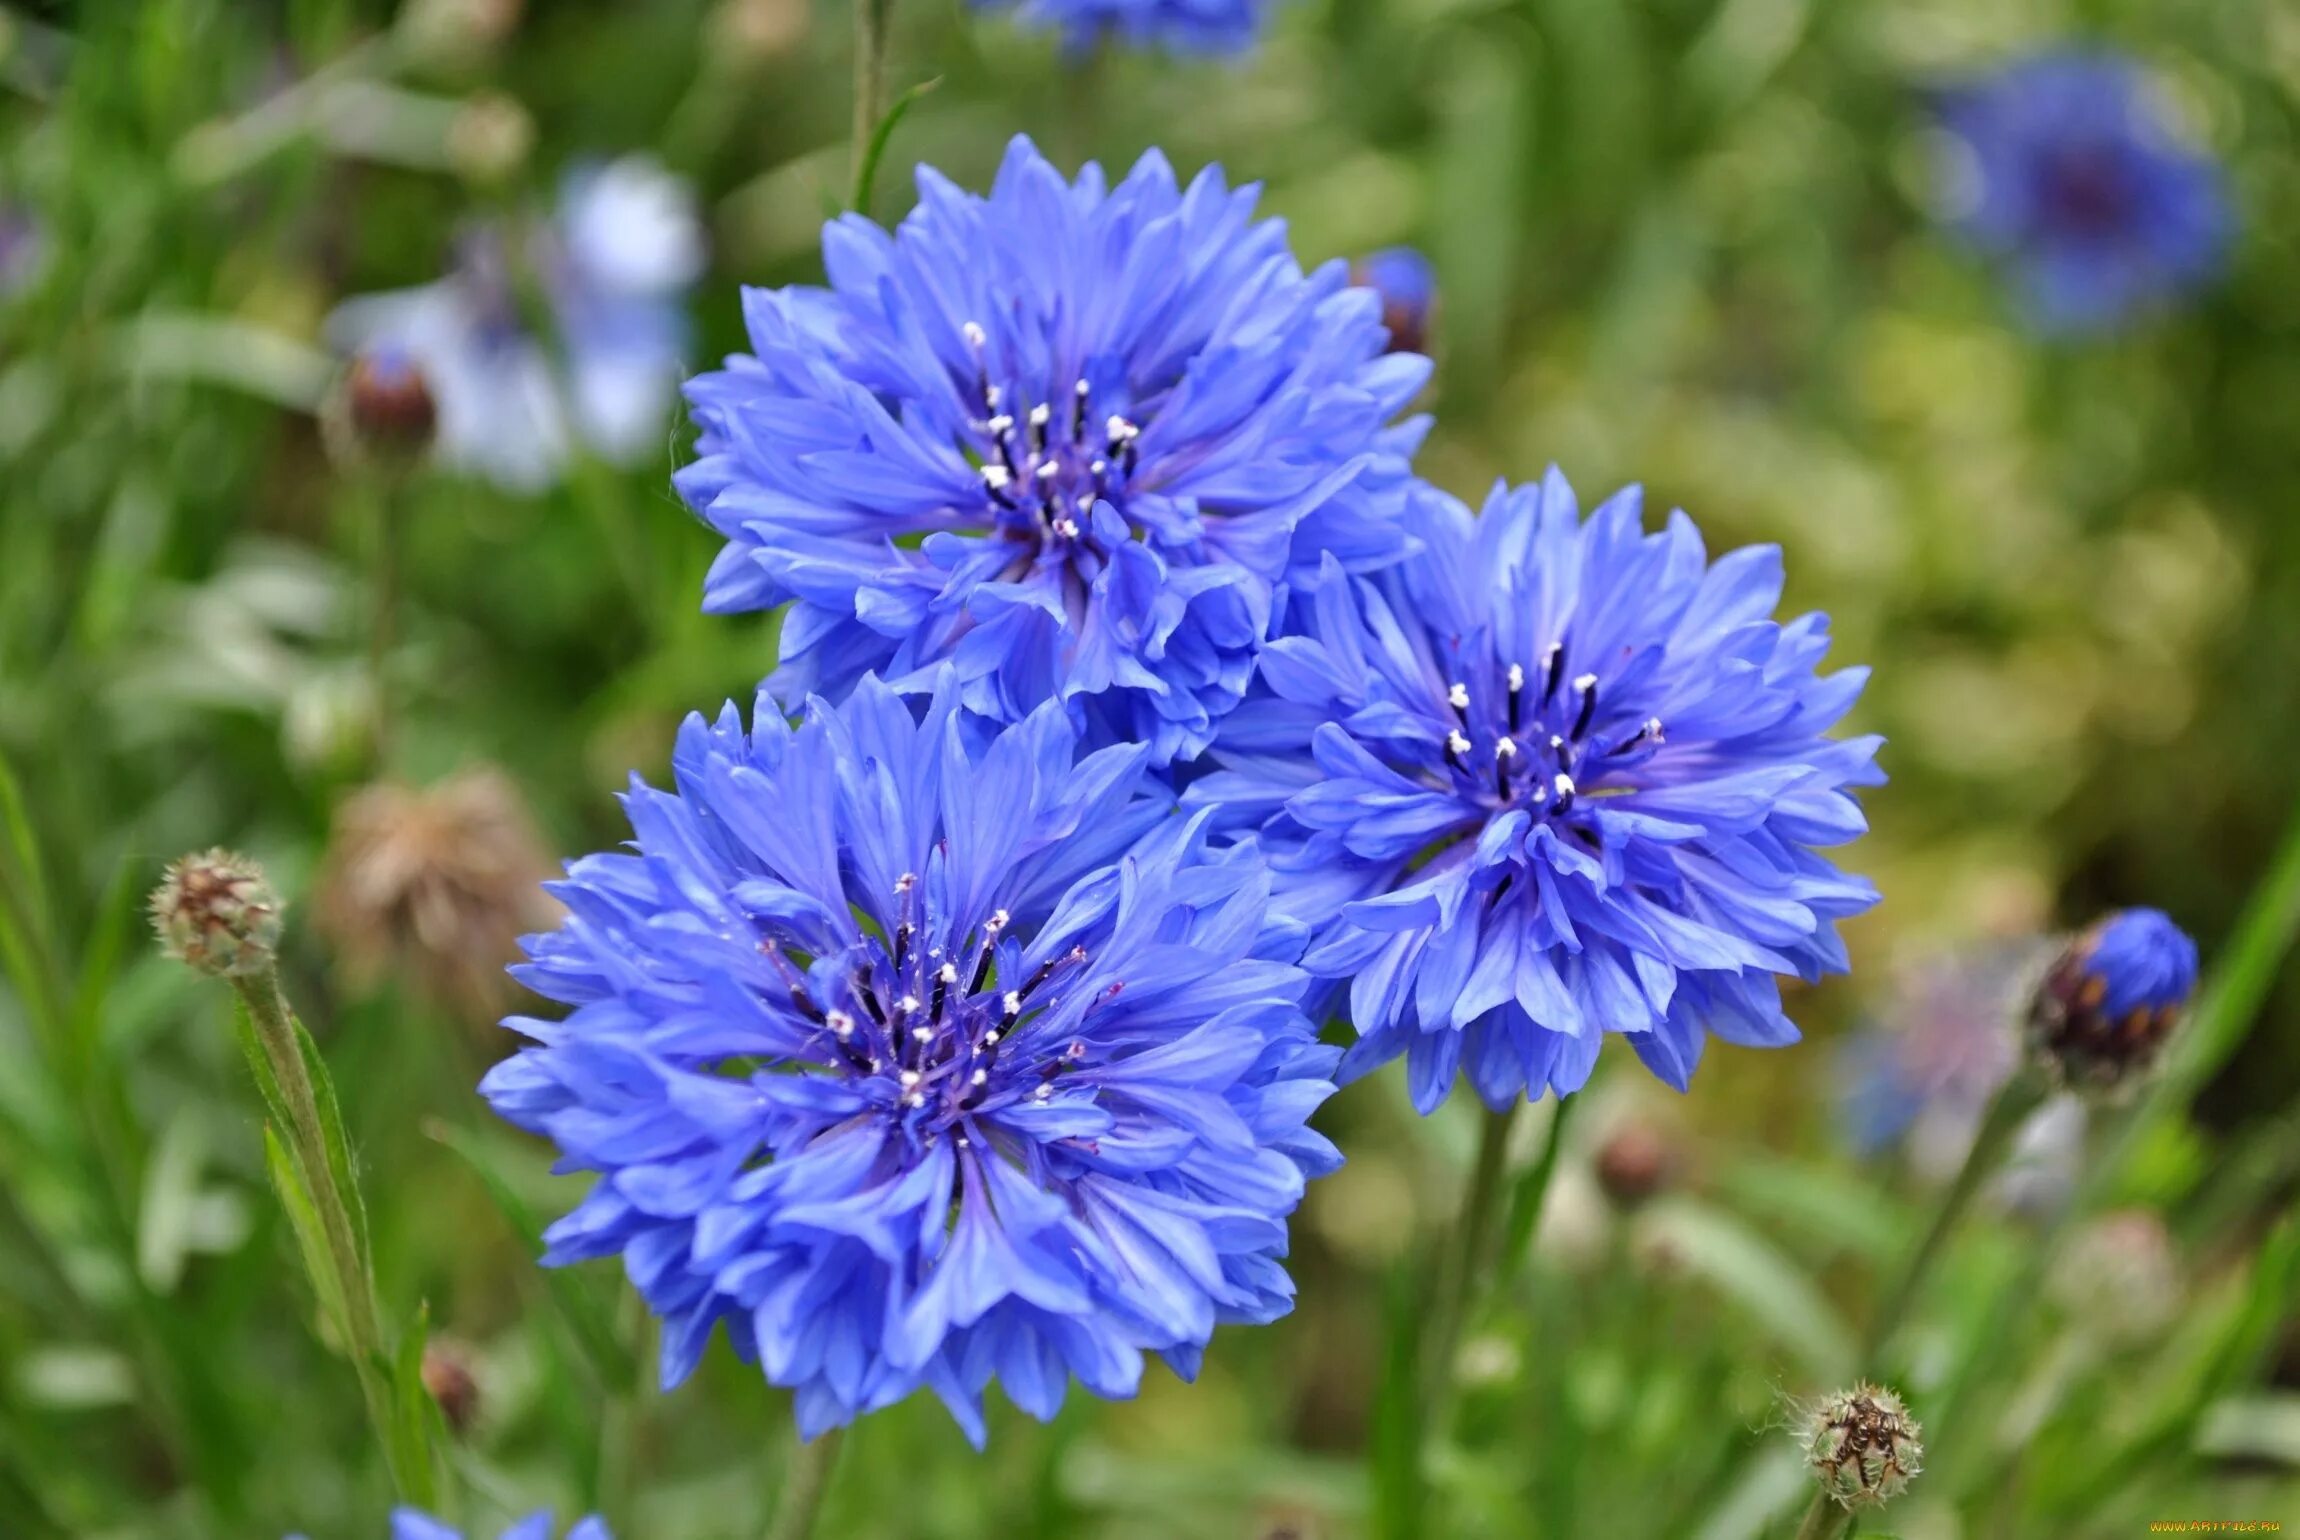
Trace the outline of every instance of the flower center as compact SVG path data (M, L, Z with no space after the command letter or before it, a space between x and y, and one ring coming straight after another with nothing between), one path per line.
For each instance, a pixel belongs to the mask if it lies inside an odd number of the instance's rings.
M2095 238L2113 235L2130 226L2133 190L2122 161L2112 149L2096 144L2060 148L2047 159L2040 178L2039 198L2046 224L2064 234Z
M963 330L976 362L976 394L982 415L971 424L977 439L966 447L977 462L991 521L1006 536L1037 548L1092 543L1091 515L1096 501L1108 501L1123 515L1126 489L1137 469L1139 426L1117 413L1097 419L1091 381L1079 377L1065 403L1021 401L1020 392L992 383L985 355L986 333L972 321Z
M1051 1054L1034 1042L1025 1055L1014 1052L1018 1040L1027 1041L1082 973L1089 956L1082 945L1047 961L1016 983L999 977L999 947L1011 917L1003 908L947 946L928 942L917 921L916 876L907 874L897 881L896 920L889 940L866 937L847 947L825 999L771 937L759 945L786 985L792 1009L818 1029L823 1062L907 1123L931 1132L960 1122L994 1098L1050 1097L1058 1076L1081 1067L1089 1050L1080 1039ZM1088 1008L1120 991L1115 983L1105 987Z
M1516 661L1483 674L1476 683L1459 679L1449 684L1445 701L1456 722L1443 741L1443 758L1456 794L1467 802L1496 811L1520 806L1536 816L1564 818L1592 790L1613 790L1605 778L1650 759L1666 739L1658 717L1616 726L1623 713L1603 707L1603 681L1592 671L1568 679L1567 648L1559 641L1546 648L1532 671Z

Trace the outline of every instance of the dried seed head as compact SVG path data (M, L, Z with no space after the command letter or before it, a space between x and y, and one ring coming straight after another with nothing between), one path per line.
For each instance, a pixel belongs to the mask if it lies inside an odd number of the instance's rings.
M2080 1090L2109 1091L2132 1084L2150 1069L2183 1016L2197 979L2196 944L2159 910L2141 908L2112 913L2072 940L2051 965L2032 1000L2028 1029L2030 1049L2059 1083Z
M258 864L220 848L183 857L171 865L149 901L156 933L166 953L205 973L220 976L261 974L272 966L281 932L281 905Z
M430 446L437 428L438 407L425 373L411 355L396 347L375 347L362 352L349 363L330 401L325 424L328 449L342 462L391 469L414 464Z
M1880 1506L1902 1492L1922 1468L1921 1430L1895 1392L1865 1383L1823 1399L1808 1413L1806 1443L1808 1459L1824 1491L1846 1509Z

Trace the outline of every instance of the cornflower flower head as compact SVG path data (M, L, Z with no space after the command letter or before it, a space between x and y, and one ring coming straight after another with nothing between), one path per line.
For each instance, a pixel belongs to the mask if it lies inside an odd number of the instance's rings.
M826 287L746 291L744 305L753 351L688 384L701 456L676 478L684 497L727 541L706 585L705 608L730 612L790 604L773 691L787 703L812 690L838 696L868 671L903 689L929 689L943 661L954 663L968 710L1013 722L1051 698L1070 703L1090 742L1144 742L1158 767L1196 755L1245 690L1283 588L1330 556L1347 571L1373 571L1409 553L1407 456L1423 425L1390 425L1427 376L1427 360L1386 351L1378 296L1351 285L1340 261L1303 273L1278 222L1254 220L1255 188L1232 190L1214 167L1183 187L1153 150L1113 189L1094 165L1067 182L1026 139L1014 140L988 196L977 197L922 168L919 205L892 234L853 214L825 227Z
M1348 985L1348 1011L1360 1035L1340 1071L1345 1079L1402 1053L1416 1106L1432 1111L1462 1070L1489 1106L1583 1084L1605 1033L1623 1033L1656 1074L1683 1090L1709 1037L1768 1047L1797 1038L1781 1007L1777 975L1814 979L1847 966L1833 923L1876 902L1875 890L1819 854L1866 828L1852 788L1877 782L1875 737L1829 737L1862 690L1867 671L1816 672L1829 641L1825 616L1774 621L1783 574L1777 548L1749 548L1710 563L1695 525L1679 512L1659 534L1643 533L1638 492L1621 492L1583 521L1569 485L1554 471L1538 486L1496 488L1481 517L1434 491L1416 508L1426 551L1393 574L1353 581L1330 567L1259 665L1263 688L1226 723L1214 756L1225 768L1194 781L1186 797L1267 832L1289 912L1322 927L1304 967Z
M549 1263L616 1254L663 1323L666 1386L691 1372L716 1326L794 1400L808 1436L930 1387L980 1443L983 1392L994 1378L1025 1412L1051 1418L1072 1378L1102 1397L1132 1395L1150 1350L1189 1376L1217 1322L1266 1322L1290 1308L1285 1217L1338 1154L1304 1121L1326 1095L1335 1058L1298 1009L1304 928L1271 912L1269 873L1251 844L1216 846L1145 773L1141 745L1085 752L1059 703L1002 728L960 710L952 679L921 706L869 676L842 707L813 701L795 728L763 698L747 731L735 709L682 729L670 792L635 785L626 798L636 852L583 858L553 890L571 912L559 931L530 939L525 983L576 1008L564 1021L513 1020L535 1044L490 1073L482 1089L501 1115L558 1143L566 1166L599 1174L589 1197L549 1231Z

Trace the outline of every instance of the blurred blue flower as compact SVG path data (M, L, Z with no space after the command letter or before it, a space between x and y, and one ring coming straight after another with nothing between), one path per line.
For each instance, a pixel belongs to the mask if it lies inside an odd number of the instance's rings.
M926 687L942 659L955 660L968 709L1011 722L1050 698L1071 702L1091 742L1145 742L1158 766L1197 754L1244 691L1281 586L1329 554L1352 572L1393 564L1412 547L1402 518L1410 452L1424 425L1387 426L1427 377L1426 359L1385 353L1378 299L1333 263L1303 275L1276 221L1253 222L1254 189L1231 191L1213 167L1183 190L1154 151L1113 191L1093 165L1068 185L1026 139L1014 140L987 199L921 169L919 206L893 235L852 214L825 228L829 289L746 290L745 310L754 352L689 383L702 456L676 478L683 495L728 541L706 585L706 609L733 612L790 603L773 691L787 702L815 689L837 696L868 670L907 690Z
M1944 95L1940 121L1966 153L1951 186L1953 225L1980 248L2011 260L2028 307L2039 325L2055 332L2111 328L2147 302L2197 286L2219 270L2233 224L2221 173L2212 160L2178 140L2135 63L2105 52L2057 51L2028 58Z
M2064 1082L2080 1086L2110 1086L2126 1081L2150 1066L2185 1012L2198 978L2199 958L2194 941L2162 911L2144 907L2118 911L2104 917L2070 942L2053 964L2036 993L2028 1023L2033 1044Z
M1256 41L1275 0L975 0L982 9L1010 9L1020 24L1033 29L1059 31L1068 50L1082 55L1107 42L1128 47L1158 47L1189 54L1230 54L1244 51Z
M518 243L498 224L468 231L450 273L433 285L348 300L329 320L329 339L346 353L390 350L413 359L430 385L439 410L435 455L441 464L476 472L511 490L533 492L556 482L578 445L608 460L628 464L667 445L687 334L682 297L701 272L705 256L701 231L688 187L646 157L630 156L569 174L552 220ZM551 319L552 337L538 336L520 307L521 258Z
M442 1522L413 1508L401 1507L392 1512L389 1540L463 1540L461 1532ZM501 1533L500 1540L552 1540L558 1531L549 1511L540 1511L516 1522ZM594 1516L580 1520L566 1532L565 1540L613 1540L603 1520Z
M557 1142L567 1167L601 1175L585 1202L550 1229L549 1263L616 1254L665 1326L663 1381L683 1380L722 1321L739 1354L792 1390L808 1437L930 1386L979 1444L984 1390L993 1378L1030 1415L1051 1418L1073 1376L1098 1396L1132 1395L1148 1349L1190 1376L1216 1323L1270 1321L1290 1308L1285 1217L1339 1154L1307 1126L1336 1060L1300 1013L1302 928L1269 912L1269 873L1250 844L1216 850L1144 773L1140 745L1086 753L1055 703L1004 729L967 716L947 679L922 710L869 676L841 708L814 701L795 729L763 698L747 734L736 710L687 722L674 753L675 792L629 792L637 853L586 857L554 889L571 911L561 931L530 939L523 981L576 1009L565 1021L514 1020L537 1043L493 1071L482 1088L500 1114Z
M44 266L47 244L43 225L28 208L0 198L0 301L6 301L28 288Z
M1899 971L1877 1021L1846 1039L1839 1049L1836 1078L1843 1129L1856 1151L1873 1154L1916 1130L1927 1144L1968 1145L1980 1115L2020 1061L2018 1022L2045 960L2038 943L2010 942L1929 956Z
M1866 828L1851 787L1878 783L1875 737L1826 737L1861 692L1868 671L1814 672L1829 643L1825 616L1772 621L1783 577L1777 548L1750 548L1709 563L1695 525L1679 512L1663 534L1643 535L1639 493L1621 492L1582 523L1571 488L1554 470L1540 486L1495 489L1481 518L1435 491L1416 507L1426 553L1378 580L1349 580L1332 564L1298 604L1298 628L1265 651L1261 691L1226 722L1213 755L1224 768L1193 783L1186 798L1266 827L1290 912L1326 924L1303 966L1349 984L1349 1012L1361 1035L1341 1069L1344 1079L1405 1053L1414 1103L1426 1113L1447 1096L1458 1066L1490 1107L1584 1083L1605 1032L1622 1032L1657 1075L1684 1089L1709 1034L1743 1045L1782 1045L1798 1035L1781 1010L1776 974L1813 979L1847 965L1832 922L1873 905L1876 891L1814 853Z
M1394 247L1375 252L1360 259L1353 267L1353 281L1374 290L1382 299L1382 317L1392 351L1425 352L1436 298L1436 281L1433 266L1421 252L1409 247Z

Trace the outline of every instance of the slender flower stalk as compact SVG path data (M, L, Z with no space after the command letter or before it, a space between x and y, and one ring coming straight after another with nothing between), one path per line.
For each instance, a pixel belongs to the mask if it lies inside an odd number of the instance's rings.
M1454 1358L1504 1196L1508 1145L1519 1109L1524 1105L1522 1099L1499 1111L1486 1111L1481 1121L1480 1138L1469 1185L1449 1240L1439 1259L1423 1366L1424 1397L1430 1430L1442 1427L1450 1395Z
M1871 1316L1858 1358L1865 1372L1876 1371L1876 1359L1914 1303L1951 1236L1990 1175L1995 1171L2024 1123L2046 1098L2048 1088L2042 1073L2026 1067L2008 1080L1991 1102L1962 1165L1934 1213L1927 1229Z
M767 1540L809 1540L830 1486L844 1438L844 1427L835 1427L811 1439L795 1438L792 1453L786 1467L784 1485L767 1533Z
M850 168L859 182L859 175L884 110L887 41L893 0L855 0L854 15L855 41L853 118Z
M1848 1532L1852 1521L1851 1513L1833 1501L1824 1493L1816 1492L1796 1530L1794 1540L1837 1540Z
M221 850L212 850L174 862L150 901L153 922L167 954L231 984L248 1013L251 1068L287 1143L287 1170L281 1176L282 1196L304 1247L315 1290L337 1320L379 1442L391 1466L395 1484L404 1494L429 1498L428 1456L406 1447L392 1416L393 1401L384 1366L391 1363L376 1304L358 1198L334 1113L332 1089L323 1086L317 1056L285 997L275 964L282 906L256 863Z

